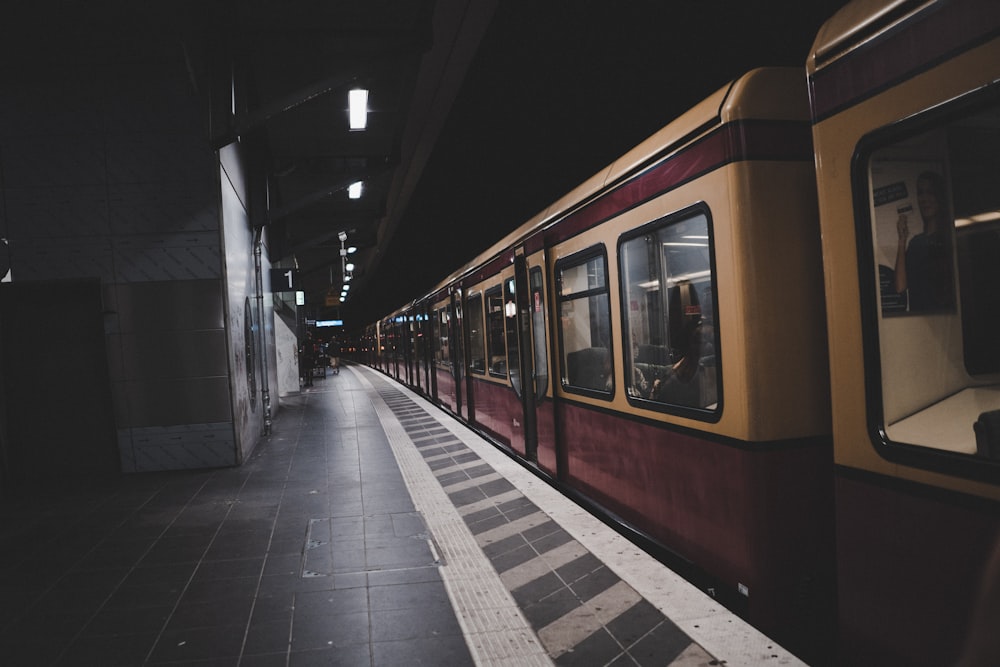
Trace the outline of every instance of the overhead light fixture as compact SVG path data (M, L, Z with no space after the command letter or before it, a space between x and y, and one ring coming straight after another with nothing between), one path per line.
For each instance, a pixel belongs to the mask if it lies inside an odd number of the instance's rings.
M350 272L354 272L355 267L354 263L348 262L345 267L346 271Z
M348 187L348 195L350 199L357 199L361 198L363 185L362 180L357 182L353 183Z
M358 248L355 246L351 246L346 249L348 254L352 254L356 252L357 252Z
M349 117L351 130L364 130L367 125L367 115L368 89L353 89L349 91L348 99L349 101Z

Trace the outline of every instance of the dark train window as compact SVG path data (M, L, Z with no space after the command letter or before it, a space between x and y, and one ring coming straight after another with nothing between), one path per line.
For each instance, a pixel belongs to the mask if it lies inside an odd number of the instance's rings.
M438 367L451 368L451 355L450 346L449 323L450 317L448 307L439 309L435 313L435 322L433 326L433 330L435 334L434 341L434 356Z
M476 373L485 374L486 370L486 361L483 312L483 301L481 293L469 295L467 302L466 317L469 334L469 346L470 370Z
M497 377L507 377L507 358L505 344L505 316L504 301L500 286L498 286L486 291L486 330L487 354L489 362L488 369L490 375Z
M587 251L559 262L556 267L559 288L558 299L560 316L559 333L561 344L562 376L561 381L564 388L582 393L610 395L613 390L613 371L611 354L610 315L606 260L602 248Z
M508 376L516 395L520 398L522 394L520 371L520 338L518 329L519 321L517 317L516 294L515 281L512 277L504 281L504 287L503 291L505 330L507 345L507 363Z
M855 176L863 214L870 229L872 263L867 266L869 291L864 297L875 312L866 333L870 359L879 363L880 386L869 386L869 409L881 411L874 429L896 443L1000 460L1000 293L1000 105L994 100L971 107L960 100L953 109L939 109L867 138Z
M545 300L542 272L540 267L532 267L530 271L530 278L532 321L532 334L534 353L535 396L544 396L548 388L548 363L546 343Z
M630 401L714 412L718 407L717 337L713 302L714 278L712 271L710 230L707 214L701 209L660 221L623 240L619 248L625 334L629 345L625 348L627 392Z

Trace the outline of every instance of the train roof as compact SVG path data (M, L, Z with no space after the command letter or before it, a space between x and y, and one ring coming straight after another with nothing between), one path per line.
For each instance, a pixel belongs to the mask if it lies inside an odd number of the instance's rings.
M610 188L627 180L643 169L718 127L734 121L751 119L809 121L810 116L805 75L801 68L785 67L768 67L755 69L728 83L582 183L487 249L475 259L439 283L428 295L439 294L445 287L498 256L519 242L557 223ZM394 311L400 312L423 300L425 295Z
M812 74L872 37L881 33L894 24L900 22L916 12L937 4L937 0L929 0L925 2L915 2L911 0L855 0L840 9L821 26L814 41L813 46L806 63L807 73Z

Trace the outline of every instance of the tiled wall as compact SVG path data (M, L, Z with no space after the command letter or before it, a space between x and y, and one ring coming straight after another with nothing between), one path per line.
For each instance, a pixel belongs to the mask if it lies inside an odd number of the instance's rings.
M220 207L220 165L207 137L207 102L195 93L182 62L156 66L109 66L73 69L74 73L6 88L0 98L0 235L7 240L12 281L100 278L104 287L106 340L122 467L125 472L234 465L254 446L260 426L246 419L234 426L234 416L249 399L233 391L247 386L232 378L238 355L233 347L242 342L243 296L253 292L252 255L235 262L224 262ZM237 236L249 237L245 214L230 221ZM241 243L234 253L250 253L249 243ZM227 336L227 326L240 331Z

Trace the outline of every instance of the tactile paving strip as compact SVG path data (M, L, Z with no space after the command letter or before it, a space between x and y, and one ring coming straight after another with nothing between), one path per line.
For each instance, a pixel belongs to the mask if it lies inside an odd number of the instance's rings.
M470 636L470 649L482 664L547 664L550 660L558 665L633 664L720 664L675 624L615 574L437 420L390 383L379 379L377 411L384 405L396 419L382 421L417 507L422 511L449 566L441 568L458 613ZM545 648L541 656L534 638ZM392 427L396 420L401 432Z

